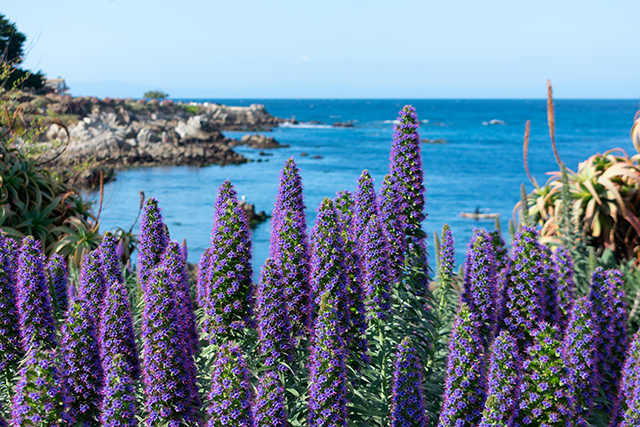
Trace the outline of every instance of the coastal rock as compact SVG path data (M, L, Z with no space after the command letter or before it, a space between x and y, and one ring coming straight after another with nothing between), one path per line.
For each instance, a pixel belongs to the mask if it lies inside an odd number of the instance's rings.
M149 128L143 128L138 132L137 137L137 143L143 146L147 145L151 143L156 143L161 141L160 137L154 132Z
M260 134L247 134L242 137L238 143L234 143L234 145L246 145L250 147L259 149L280 148L283 146L272 137L268 137L264 135Z
M214 125L203 115L198 115L190 118L185 122L178 123L174 130L183 140L214 140L219 138L220 132L215 125Z

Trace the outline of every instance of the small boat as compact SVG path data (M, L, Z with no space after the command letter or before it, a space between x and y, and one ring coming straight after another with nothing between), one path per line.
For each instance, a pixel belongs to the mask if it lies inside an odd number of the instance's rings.
M498 213L486 213L466 212L462 212L461 211L460 216L464 218L479 219L492 219L499 218L500 214Z

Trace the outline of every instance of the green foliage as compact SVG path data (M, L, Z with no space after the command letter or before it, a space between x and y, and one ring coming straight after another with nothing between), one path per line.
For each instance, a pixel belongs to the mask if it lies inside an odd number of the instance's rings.
M24 50L23 46L27 36L17 30L16 24L11 22L2 14L0 14L0 63L9 65L9 73L0 76L0 88L11 88L17 85L27 88L41 89L44 84L44 75L39 72L33 73L16 67L24 60Z
M184 110L191 114L196 115L199 113L199 107L196 105L183 105Z
M155 99L162 100L169 97L169 94L161 91L156 90L152 90L144 93L143 97L147 99Z

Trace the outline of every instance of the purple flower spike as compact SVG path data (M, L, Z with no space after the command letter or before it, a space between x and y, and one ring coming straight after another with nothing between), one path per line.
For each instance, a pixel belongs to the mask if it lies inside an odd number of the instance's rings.
M373 179L367 170L364 170L359 178L356 193L352 226L349 231L351 240L355 241L358 249L358 254L362 256L361 237L365 230L366 226L372 215L379 216L378 207L378 202L376 196Z
M422 365L410 338L407 337L399 344L395 358L393 380L391 403L391 427L427 427L427 417L425 407L425 402L422 389L423 379L423 369Z
M109 358L105 368L105 378L101 408L101 412L100 425L106 427L136 427L137 425L135 398L135 385L131 370L130 365L121 353Z
M502 328L509 331L512 336L517 340L519 349L523 352L533 341L532 335L543 319L543 302L540 281L544 270L540 252L540 246L537 241L537 234L534 228L524 227L516 236L513 246L513 258L506 279L503 291L503 313Z
M495 267L496 263L490 236L483 230L475 229L469 245L464 273L464 287L461 295L461 299L477 317L481 325L480 333L485 343L489 343L494 335L497 321L497 285L498 279Z
M46 266L47 278L48 276L49 290L52 298L53 310L57 317L61 317L66 311L68 307L67 271L67 266L62 256L58 254L52 254Z
M558 282L557 267L553 260L553 252L545 245L539 244L540 252L542 260L543 270L541 277L540 276L543 302L543 320L552 325L560 325L561 319L557 290L559 286Z
M188 250L186 238L184 238L182 243L181 250L181 254L185 263L187 262L188 258Z
M389 246L384 235L383 228L380 219L376 216L372 216L368 222L362 237L363 259L362 258L363 270L363 280L362 284L367 297L367 314L370 321L374 322L386 320L391 313L391 305L390 284L392 281L393 273L390 269L390 255Z
M78 425L95 425L99 422L101 399L101 387L103 379L102 368L100 362L96 330L93 319L89 316L86 305L76 302L71 305L66 318L62 326L61 355L61 365L62 379L66 393L67 413L75 420Z
M496 265L495 267L497 274L501 277L506 273L505 269L507 268L509 260L509 256L507 247L505 242L501 235L500 230L495 230L489 233L490 238L493 248Z
M249 373L241 354L240 348L225 343L219 350L213 369L211 391L209 395L210 406L208 410L210 417L207 427L254 427L255 423L252 412L252 405L251 386L248 379Z
M441 277L446 277L448 281L453 277L455 264L455 255L453 235L448 225L446 223L443 227L441 245L440 249L439 270Z
M617 395L617 389L620 378L620 369L623 363L627 343L625 298L622 289L623 283L622 274L617 270L604 271L600 266L593 273L589 299L592 303L595 323L596 343L596 385L601 386L609 400L613 401Z
M197 423L196 412L193 406L194 390L197 388L187 366L194 363L185 345L184 338L181 334L176 305L175 289L178 284L175 272L170 264L175 258L182 260L177 242L168 245L165 261L150 273L144 295L144 308L142 316L143 368L142 372L148 416L147 425L151 427L157 425L192 425Z
M22 345L25 352L32 346L52 349L56 346L54 324L50 298L44 268L40 241L28 236L23 239L19 254L18 266L17 295L17 304Z
M187 374L187 382L193 405L197 408L201 404L198 392L197 381L197 369L194 361L198 351L199 345L199 337L196 325L196 319L191 298L191 292L188 280L187 266L183 257L183 253L177 242L170 242L166 248L162 265L167 271L175 301L175 312L178 329L178 334L181 340L181 347L183 350L185 359L184 364Z
M26 360L19 373L19 378L12 401L11 416L11 426L36 426L59 427L66 426L73 421L65 412L64 393L61 386L59 373L55 361L55 350L45 350L41 348L34 348L26 355Z
M344 249L344 243L338 221L337 215L331 200L325 198L319 207L315 224L312 230L310 239L311 243L311 273L310 277L311 285L311 315L313 319L317 314L322 296L325 292L329 292L337 298L336 306L339 319L340 334L347 343L346 336L351 327L349 303L349 280L345 263L346 255Z
M610 427L636 427L640 425L640 336L636 333L629 347L623 370L623 374L614 414Z
M151 272L161 261L162 255L166 246L169 242L169 236L161 214L157 199L152 197L148 199L143 211L141 219L138 252L138 275L140 287L144 291Z
M260 283L258 289L257 305L258 327L258 333L261 353L265 356L265 365L273 367L279 370L285 371L293 359L294 346L291 337L291 331L288 314L286 307L286 302L282 293L282 283L275 261L267 259L263 268Z
M523 381L521 387L521 397L519 403L519 414L517 422L521 425L529 425L555 427L569 427L571 421L572 395L570 388L567 369L562 356L562 343L557 340L559 333L556 327L542 322L538 330L533 333L533 344L527 348L523 369Z
M594 375L595 367L594 352L595 342L593 312L591 304L585 297L576 301L571 309L571 316L564 334L563 349L563 358L568 371L568 381L573 394L573 407L574 421L577 426L584 427L588 425L586 421L591 412L593 400L596 396L595 379Z
M199 307L204 307L206 300L208 294L209 296L209 291L207 287L207 276L210 263L212 248L206 248L201 255L198 265L198 271L196 289L196 301Z
M315 325L314 336L311 347L310 364L309 397L309 410L308 427L335 426L347 426L347 381L344 354L345 344L340 334L340 321L337 309L339 300L327 290L322 296Z
M391 175L386 175L382 183L379 204L380 215L386 237L389 243L390 257L390 266L394 274L393 276L395 284L399 281L404 265L404 255L407 245L402 218L401 208L402 202L402 196L395 178Z
M573 264L570 251L562 247L558 247L553 254L553 260L556 267L556 271L558 282L557 295L557 299L559 307L559 323L561 330L566 329L571 315L571 310L574 300Z
M132 378L137 379L139 375L140 369L131 313L128 292L123 282L115 281L107 289L104 298L98 331L101 362L105 373L114 356L121 354L124 361L128 364L127 371Z
M19 328L18 311L16 307L16 294L13 270L15 263L15 249L9 243L9 239L0 232L0 372L5 373L7 369L11 369L16 366L23 354Z
M220 188L216 204L214 220L214 226L211 239L212 245L209 267L205 287L208 291L206 295L204 328L211 343L216 343L221 337L233 331L240 331L252 323L252 290L251 243L246 216L241 206L239 206L235 191L229 181L225 181Z
M124 283L124 280L120 263L120 258L117 254L117 250L118 240L109 233L107 233L100 244L99 249L100 257L102 265L103 276L105 281L105 286L110 286L113 282L118 281Z
M292 332L294 337L302 336L307 332L309 319L309 253L304 200L303 195L302 182L293 158L289 158L280 174L280 186L273 212L270 252L270 256L279 270Z
M255 427L288 427L286 406L284 396L284 389L278 373L270 370L264 373L260 378L256 391L256 398L254 407Z
M484 360L482 356L484 352L483 344L478 332L480 325L476 317L464 303L460 309L453 327L449 348L449 353L441 414L438 427L475 427L479 423L481 414L485 403L485 393L483 373L484 369Z
M101 315L101 311L106 289L105 279L102 270L102 264L100 250L96 249L84 257L80 278L80 284L78 292L79 298L86 306L90 317L94 319L96 326L100 325Z
M425 216L423 212L425 205L422 162L420 153L421 147L420 137L417 130L419 122L413 106L407 105L400 111L398 119L399 124L394 125L394 134L390 157L390 173L396 180L401 188L402 202L401 209L404 222L405 233L412 234L411 230L420 228Z
M355 202L352 195L349 191L341 191L336 194L334 201L334 205L338 218L339 223L342 230L351 230L354 212L354 208Z
M487 383L488 387L487 397L479 427L515 427L515 420L518 415L518 403L520 399L520 388L522 380L522 361L518 350L516 341L504 330L493 342Z

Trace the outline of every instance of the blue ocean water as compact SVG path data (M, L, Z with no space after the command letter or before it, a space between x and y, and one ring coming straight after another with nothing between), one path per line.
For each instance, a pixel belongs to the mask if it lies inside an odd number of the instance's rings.
M229 178L241 196L261 210L271 213L278 189L279 173L286 158L294 156L303 179L308 223L312 227L316 209L322 199L342 190L356 191L356 181L364 168L370 171L378 188L388 168L394 118L406 103L414 106L422 123L419 131L422 138L447 140L444 144L422 144L428 216L423 226L429 236L428 247L432 259L433 235L448 223L454 233L457 263L463 263L467 243L475 226L493 230L494 220L480 221L461 218L458 213L477 209L500 214L504 237L508 240L507 223L520 196L520 184L525 183L529 192L531 188L523 167L523 138L526 119L531 121L529 164L532 173L541 184L547 180L546 172L558 170L552 151L547 125L546 100L230 100L199 100L234 105L264 104L271 115L288 118L294 116L300 122L318 121L327 125L301 125L276 128L267 134L290 147L266 151L272 156L260 156L259 150L243 147L237 149L248 158L263 161L231 166L142 168L119 172L115 181L107 185L101 217L101 231L118 227L128 229L135 219L139 204L139 190L158 199L173 239L188 241L190 262L197 262L201 253L209 244L214 202L218 185ZM576 170L579 162L596 153L620 147L631 155L635 152L628 133L638 106L636 100L557 100L555 104L556 118L556 139L560 157L570 169ZM254 273L258 270L268 255L270 224L268 220L252 231ZM335 128L328 125L340 121L353 121L353 128ZM504 125L483 125L493 119L504 121ZM244 132L225 132L230 137L241 137Z

